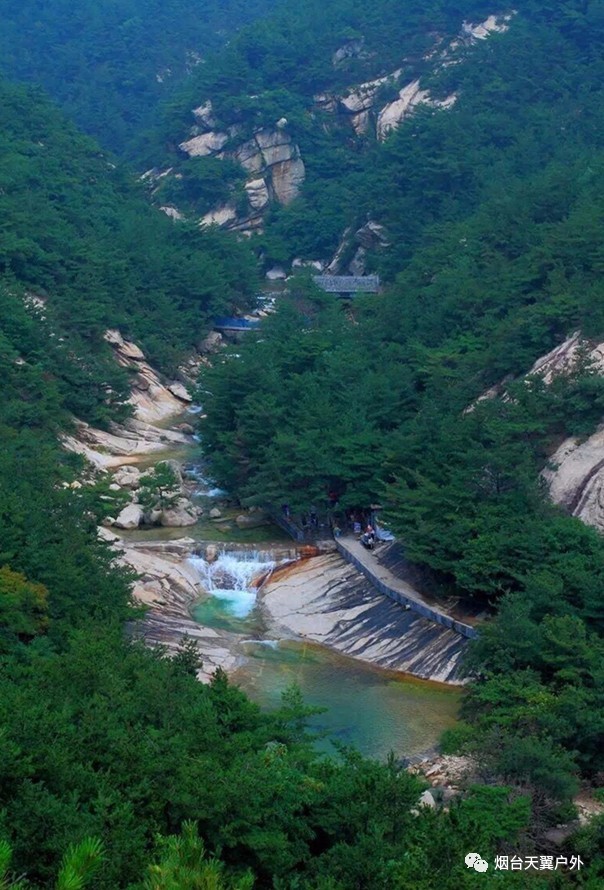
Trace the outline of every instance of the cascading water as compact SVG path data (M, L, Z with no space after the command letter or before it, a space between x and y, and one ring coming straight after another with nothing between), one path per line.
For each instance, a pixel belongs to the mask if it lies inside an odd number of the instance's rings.
M325 649L299 641L267 639L263 617L255 607L257 592L253 584L276 566L275 553L240 550L221 552L213 563L197 556L191 559L209 596L193 610L193 616L200 624L237 636L239 651L245 659L233 678L252 698L264 707L279 707L282 693L294 682L299 686L308 704L327 709L327 713L311 719L310 724L315 730L336 737L343 742L356 744L363 753L384 758L393 747L402 754L415 753L434 744L443 729L453 724L457 705L457 695L404 681L389 674ZM331 744L326 740L318 745L322 750L332 751Z
M214 485L205 475L203 467L196 464L192 464L184 466L184 472L186 477L195 481L195 488L194 495L209 498L219 498L227 495L226 491Z
M221 552L215 561L209 562L200 557L191 557L190 561L199 574L203 585L210 596L222 600L225 609L232 617L243 619L250 615L256 603L256 590L253 585L255 580L267 574L275 565L274 561L268 560L256 552Z

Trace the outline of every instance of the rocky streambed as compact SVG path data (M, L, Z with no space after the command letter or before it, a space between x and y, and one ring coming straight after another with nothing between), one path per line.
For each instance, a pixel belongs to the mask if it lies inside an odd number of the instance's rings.
M125 341L118 332L107 332L117 360L136 374L132 400L136 416L125 424L103 432L80 423L64 445L86 456L97 477L107 474L109 495L119 507L98 532L113 550L116 562L135 571L132 599L144 608L144 615L132 625L132 633L150 645L161 645L174 652L186 638L195 641L202 661L199 679L206 682L218 667L226 671L262 705L276 706L287 686L296 681L310 704L326 708L327 715L314 718L316 727L357 746L365 753L383 757L392 748L402 756L432 747L442 730L454 722L459 698L454 687L414 680L410 675L457 685L460 681L461 641L400 608L372 589L362 575L333 552L305 558L261 512L236 510L204 475L203 460L193 434L192 417L198 412L182 382L162 383L136 345ZM153 504L145 493L146 477L163 467L170 469L171 481L167 497Z

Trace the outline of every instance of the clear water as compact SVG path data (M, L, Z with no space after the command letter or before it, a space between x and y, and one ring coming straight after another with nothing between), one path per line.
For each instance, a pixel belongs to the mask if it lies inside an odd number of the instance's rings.
M211 565L199 558L192 560L209 595L193 612L194 618L206 626L232 631L241 635L241 647L247 658L246 664L235 673L232 679L263 707L270 708L279 706L284 691L293 683L299 686L307 704L326 709L325 713L312 717L309 722L312 728L326 736L318 745L325 750L335 750L327 736L345 744L352 744L366 755L384 759L391 750L401 757L419 753L435 745L444 729L454 725L459 703L459 691L380 670L362 662L338 654L324 647L312 644L266 639L262 619L255 606L256 592L250 585L271 568L272 564L255 553L221 553Z
M416 681L377 669L319 646L283 641L275 648L249 642L244 647L250 661L235 674L233 679L262 707L277 707L285 690L294 682L299 686L307 704L327 709L325 713L312 717L309 721L311 728L326 735L319 744L322 750L335 750L329 738L354 746L365 755L383 759L392 751L399 757L418 754L434 746L445 729L455 724L459 701L459 691L420 681Z

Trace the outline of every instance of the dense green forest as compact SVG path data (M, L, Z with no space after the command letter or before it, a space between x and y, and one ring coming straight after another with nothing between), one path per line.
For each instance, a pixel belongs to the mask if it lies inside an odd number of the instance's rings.
M1 0L0 5L0 71L11 78L42 86L84 131L96 137L103 146L119 154L125 154L141 130L152 123L155 107L214 50L242 25L270 10L274 4L271 0L137 0L87 0L74 4L60 0L19 3L14 0Z
M196 682L197 656L187 644L174 660L131 640L123 631L140 617L129 597L130 576L111 565L111 555L95 534L104 511L103 484L75 490L64 485L82 470L80 459L61 450L58 439L74 411L97 421L117 416L127 382L102 354L99 335L110 320L154 347L152 321L161 327L164 346L179 342L182 308L183 250L199 246L195 256L204 263L202 249L230 259L234 275L246 275L235 243L174 226L143 204L136 188L36 94L4 86L3 278L0 290L2 397L0 408L0 747L0 880L5 887L116 888L257 887L326 888L434 886L433 879L452 890L470 884L463 860L468 847L480 841L484 856L515 842L529 819L527 799L505 788L478 788L446 813L414 809L423 785L394 763L379 765L344 750L337 761L317 754L304 728L307 710L293 690L277 713L263 714L220 674L209 687ZM138 278L144 260L153 264L160 282ZM139 240L123 240L134 218L139 224Z
M163 214L149 207L142 188L124 169L115 166L93 141L83 136L37 92L0 82L0 134L2 240L0 244L0 277L10 287L21 288L45 301L48 319L92 363L109 351L101 338L108 327L117 327L140 342L152 361L170 371L207 330L215 314L247 305L255 288L255 260L246 247L216 231L203 233L191 225L176 225ZM102 387L104 371L90 365L89 378Z
M421 112L383 145L350 143L306 116L310 92L351 83L398 63L404 51L416 59L432 45L430 31L453 36L464 18L476 19L493 11L486 3L364 4L351 0L321 5L313 0L243 31L193 77L150 134L149 154L178 141L185 114L210 91L218 113L252 127L285 112L303 149L309 175L302 198L269 220L265 234L253 245L168 219L148 206L142 187L34 90L2 84L0 290L0 886L235 890L457 890L476 886L525 887L523 873L476 874L464 866L465 853L544 853L543 830L570 816L579 781L603 784L603 548L600 535L549 504L538 474L562 436L589 434L604 414L604 384L587 360L547 388L538 380L508 384L509 398L468 407L492 383L527 371L534 359L579 326L593 338L604 333L601 290L603 2L520 3L512 28L435 77L434 91L460 91L457 106L444 114ZM248 307L256 284L254 246L270 261L331 251L344 230L369 216L387 225L390 245L370 260L389 283L385 293L344 307L300 277L277 313L202 377L201 394L208 416L201 429L216 477L245 503L272 501L303 509L336 490L341 508L381 500L411 559L432 572L442 591L474 599L494 614L469 657L476 677L464 704L464 719L445 744L479 757L487 782L438 810L416 806L424 785L393 761L381 765L343 749L335 760L316 753L304 724L308 711L292 689L277 712L263 713L219 673L208 687L196 682L197 653L187 643L173 660L130 639L140 613L130 600L128 573L117 569L95 531L104 511L102 486L67 488L83 466L57 444L74 414L100 424L121 416L128 376L112 364L102 334L109 325L136 339L159 366L170 371L206 331L211 314ZM121 151L155 110L158 66L183 74L189 35L206 41L244 12L241 4L207 6L208 18L192 28L192 9L103 3L68 9L55 2L4 11L2 42L5 70L43 85L90 131ZM561 850L588 862L581 874L530 875L530 886L599 888L604 880L604 824L596 819ZM366 52L335 72L330 55L343 41L365 37ZM223 172L209 169L193 180L203 201L224 189ZM263 12L261 3L247 5L245 16ZM229 170L226 185L238 185L238 170ZM249 111L254 90L263 100Z
M582 778L601 783L604 679L601 668L604 594L604 548L601 535L551 505L539 474L564 436L592 433L604 414L604 383L587 360L547 387L538 379L508 383L507 398L484 401L465 411L490 385L526 374L535 360L577 329L598 340L604 334L601 237L603 217L603 3L564 3L521 3L508 33L474 46L463 61L432 75L433 90L458 93L457 105L445 112L421 110L382 145L370 141L359 151L307 146L307 169L324 166L321 175L310 174L301 198L269 219L262 243L272 259L329 254L346 226L358 226L369 217L385 225L390 243L370 259L387 283L384 294L341 304L299 277L274 317L237 347L237 362L227 356L202 378L206 417L201 430L219 482L238 492L244 503L289 503L294 510L328 506L328 492L337 492L341 509L380 502L409 559L432 574L442 593L473 599L495 614L470 655L477 676L464 706L465 723L448 739L452 749L477 752L505 780L533 791L533 819L551 819L551 802L569 802Z

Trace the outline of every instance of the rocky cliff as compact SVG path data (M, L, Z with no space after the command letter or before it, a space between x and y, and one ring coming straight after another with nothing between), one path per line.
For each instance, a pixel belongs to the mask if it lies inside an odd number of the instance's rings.
M245 179L243 197L233 191L233 197L215 206L199 220L201 225L216 225L247 235L262 231L265 214L271 205L287 206L301 193L306 176L305 163L286 116L252 130L242 119L220 125L210 97L205 97L203 102L191 111L193 121L187 137L178 144L179 151L188 158L212 158L234 162L242 168ZM360 84L352 85L343 90L325 91L307 98L307 117L319 132L327 126L342 129L345 138L350 127L357 138L373 137L382 142L422 105L438 109L451 108L457 96L434 97L422 86L420 75L410 76L410 72L430 67L433 72L447 65L457 64L468 47L492 34L505 32L514 13L491 15L479 24L464 22L456 39L449 42L437 37L433 48L422 60L401 58L401 67ZM352 40L338 49L331 60L336 71L349 58L364 57L363 40ZM180 176L172 170L155 170L148 171L143 177L155 186L166 176ZM175 220L183 218L181 210L170 203L161 208ZM263 98L250 95L249 101Z
M604 531L604 423L587 438L570 437L564 440L551 455L547 466L542 475L548 486L552 499L566 509L570 514L599 529ZM540 376L548 385L558 376L571 373L579 362L586 363L598 374L604 374L604 343L595 342L583 337L581 332L575 332L562 343L534 363L527 376ZM482 395L480 399L507 398L506 389L509 380L505 380Z

